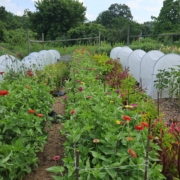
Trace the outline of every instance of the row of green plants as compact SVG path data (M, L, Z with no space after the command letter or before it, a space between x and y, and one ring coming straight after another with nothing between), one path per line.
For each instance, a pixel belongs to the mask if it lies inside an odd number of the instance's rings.
M0 159L0 180L21 180L25 174L30 173L33 167L37 167L37 152L42 151L45 144L47 140L48 135L44 128L48 126L50 127L53 120L54 119L48 115L52 111L52 107L54 100L54 98L50 92L54 89L62 88L62 84L59 83L63 78L68 77L67 71L68 65L62 62L58 62L57 64L46 66L43 71L36 71L36 77L31 70L27 70L24 76L21 72L17 73L10 71L4 76L4 72L0 72L0 76L3 76L4 81L0 83L0 102L1 106L0 113Z
M72 56L70 75L71 80L66 81L66 88L67 96L63 97L66 109L66 113L64 119L66 119L61 130L61 134L65 136L67 140L64 145L65 151L65 155L62 159L64 166L54 166L46 169L58 175L52 177L59 180L76 179L101 179L105 180L114 179L120 180L129 179L136 180L146 179L157 180L166 179L166 177L176 178L180 177L179 167L180 155L179 157L180 141L177 137L179 132L176 125L169 127L163 120L163 115L158 116L158 112L154 103L150 98L146 96L142 89L137 88L134 78L129 75L127 70L122 70L122 66L115 61L110 60L102 55L94 55L85 49L77 49Z

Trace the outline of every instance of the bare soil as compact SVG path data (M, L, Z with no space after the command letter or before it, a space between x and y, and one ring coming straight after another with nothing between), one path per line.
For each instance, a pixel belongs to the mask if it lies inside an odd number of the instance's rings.
M50 127L46 127L46 131L48 132L49 136L48 135L48 140L44 148L43 152L40 152L37 154L38 158L38 168L33 168L31 173L26 175L23 179L24 180L53 180L53 178L51 177L53 174L46 171L47 168L57 165L62 165L62 163L61 158L62 158L64 154L63 143L65 142L65 138L60 134L60 128L62 128L61 124L59 123L55 123ZM54 110L57 114L64 115L64 106L62 102L62 98L64 97L57 97L55 102L53 106L53 112ZM54 156L60 156L60 159L56 161L53 160Z

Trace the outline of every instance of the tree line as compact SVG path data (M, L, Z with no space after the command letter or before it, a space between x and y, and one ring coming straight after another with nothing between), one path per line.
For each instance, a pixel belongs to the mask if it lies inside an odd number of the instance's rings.
M156 34L178 32L180 31L180 0L163 0L163 6L161 9L158 17L151 16L152 21L146 22L141 24L133 20L133 17L130 9L127 5L115 3L110 5L108 9L101 12L99 14L95 21L89 21L85 16L86 12L86 8L83 4L78 1L70 0L42 0L35 3L36 12L32 12L27 9L24 10L23 16L18 16L6 11L5 7L0 6L0 42L15 43L22 42L26 40L21 38L22 32L27 29L31 30L30 31L30 36L35 39L41 39L43 32L44 34L44 40L53 40L77 38L90 37L96 37L100 29L101 33L102 39L112 44L116 42L125 42L127 38L127 33L128 27L130 32L130 41L134 40L133 35L154 35ZM178 40L178 36L173 36L173 40ZM72 41L74 42L69 42L66 44L73 44L78 42ZM94 41L89 39L86 43L90 42ZM162 37L158 38L163 41ZM25 33L23 33L23 34L25 38Z

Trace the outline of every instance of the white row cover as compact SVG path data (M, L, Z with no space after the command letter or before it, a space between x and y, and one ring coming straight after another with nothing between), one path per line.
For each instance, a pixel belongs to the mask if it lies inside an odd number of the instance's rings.
M56 50L42 50L39 52L33 52L28 55L29 56L24 57L21 61L19 60L15 57L7 54L0 56L0 72L4 72L4 74L0 75L0 81L2 81L5 74L6 73L10 71L8 70L12 70L15 72L20 72L24 73L25 71L30 70L34 72L36 70L41 70L47 65L54 64L61 59L61 57L60 53Z
M166 54L166 55L162 52L157 50L153 50L148 52L146 52L142 50L136 50L132 51L129 47L125 46L123 47L116 47L111 50L110 54L110 58L116 60L118 60L122 65L124 69L129 67L130 72L137 82L139 82L142 87L142 88L146 90L147 95L151 96L153 99L157 99L157 91L155 87L154 86L154 81L156 80L156 76L159 72L159 70L164 70L168 71L170 67L171 68L178 69L177 65L180 65L180 55L176 54ZM167 91L165 90L162 95L163 99L164 98L168 97L168 89Z

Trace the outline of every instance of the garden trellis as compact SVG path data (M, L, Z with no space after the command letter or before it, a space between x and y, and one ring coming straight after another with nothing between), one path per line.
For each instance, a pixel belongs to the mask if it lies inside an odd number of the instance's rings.
M139 82L141 87L146 90L146 94L150 96L154 99L157 99L157 90L154 86L154 81L156 81L156 76L159 72L159 70L165 70L169 71L170 69L171 68L178 69L178 65L180 65L180 55L173 53L168 54L164 54L163 52L157 50L153 50L148 52L146 52L142 50L135 50L128 54L127 52L126 57L126 59L122 52L123 49L127 49L127 45L123 47L116 47L111 50L110 54L110 58L117 60L121 63L122 62L123 69L124 68L129 68L130 72L131 75L135 78L137 82ZM168 88L162 92L162 97L165 98L169 97Z

